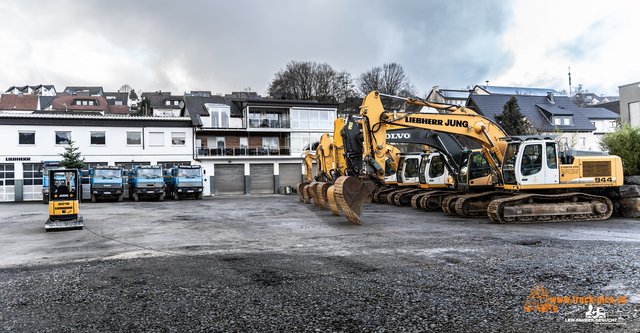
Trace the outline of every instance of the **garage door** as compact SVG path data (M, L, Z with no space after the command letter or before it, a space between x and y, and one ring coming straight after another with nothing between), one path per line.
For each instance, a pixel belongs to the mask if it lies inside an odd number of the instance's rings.
M215 174L215 191L217 195L245 194L244 169L244 164L217 164L214 166Z
M294 189L297 183L301 182L302 178L302 163L289 163L285 164L281 163L279 165L279 180L280 186L290 186Z
M274 194L274 168L273 164L250 164L250 190L251 194Z
M43 175L41 169L42 165L41 163L33 164L34 163L28 164L24 163L23 166L23 201L38 200L42 200L42 195Z
M0 201L15 201L14 190L15 190L14 181L15 176L14 169L14 164L0 164Z

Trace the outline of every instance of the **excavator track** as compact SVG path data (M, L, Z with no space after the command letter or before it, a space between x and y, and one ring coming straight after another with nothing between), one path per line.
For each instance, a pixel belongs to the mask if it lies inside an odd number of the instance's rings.
M321 208L325 210L327 210L328 199L327 195L327 191L331 183L327 182L322 182L317 184L316 191L316 199L318 199L314 202Z
M415 190L412 188L403 188L401 189L397 189L388 194L386 199L388 204L395 205L395 196L408 192Z
M376 188L376 186L372 181L366 180L362 180L358 178L349 176L340 176L335 183L335 191L334 193L337 204L342 210L349 221L356 224L361 224L360 220L360 216L363 204Z
M512 197L513 195L505 192L495 191L490 192L476 193L459 196L457 200L449 206L454 205L456 215L463 217L480 216L486 216L489 204L495 200L505 197Z
M431 192L426 195L422 196L419 203L419 207L428 211L438 211L443 210L443 202L446 197L456 195L457 195L463 192L459 191L441 190L437 190Z
M442 201L441 207L443 211L449 215L457 216L457 213L455 209L455 204L458 199L464 195L465 194L455 194L457 195L453 195L445 197Z
M384 188L374 193L373 198L375 202L385 204L383 203L388 203L388 195L393 192L397 190L397 188Z
M545 195L543 194L522 194L507 198L498 199L491 202L487 210L489 218L496 223L523 223L546 222L579 221L587 221L606 220L613 214L613 205L610 200L606 197L581 193L564 193L560 194Z
M331 185L327 190L327 196L329 204L329 206L331 210L334 215L341 216L340 209L336 201L335 196L335 185Z
M416 188L418 189L412 189L412 190L397 194L394 198L394 203L399 206L407 205L411 203L411 201L412 197L421 193L425 191L424 190L420 188Z
M300 201L301 202L305 202L304 189L305 187L309 185L310 184L305 182L301 182L296 185L296 191L299 197Z
M411 204L413 208L419 209L421 208L420 203L421 199L425 196L429 195L432 192L425 192L427 193L423 193L413 196L411 199Z

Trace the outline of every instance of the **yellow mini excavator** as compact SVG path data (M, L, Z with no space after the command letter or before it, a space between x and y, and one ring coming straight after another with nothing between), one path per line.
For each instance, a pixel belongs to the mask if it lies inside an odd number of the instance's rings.
M79 214L79 197L81 194L79 173L77 169L53 169L49 171L49 217L45 224L45 230L49 231L69 229L84 229L83 218Z

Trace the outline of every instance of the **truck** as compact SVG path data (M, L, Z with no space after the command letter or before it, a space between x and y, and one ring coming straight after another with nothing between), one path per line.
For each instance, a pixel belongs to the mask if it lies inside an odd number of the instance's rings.
M129 195L132 200L136 202L141 198L149 198L156 199L159 201L163 201L165 196L165 189L163 173L163 169L161 165L135 165L130 172L128 180L129 188Z
M178 200L185 197L193 197L198 200L202 199L204 186L203 181L203 171L200 165L179 165L169 169L165 170L165 193L171 198Z
M123 169L119 166L95 166L90 172L91 201L94 203L98 200L102 200L115 199L119 202L123 201L124 194Z
M41 171L43 175L42 191L43 197L43 204L48 204L49 202L49 170L50 170L58 168L62 168L58 161L44 161L42 167L41 166Z

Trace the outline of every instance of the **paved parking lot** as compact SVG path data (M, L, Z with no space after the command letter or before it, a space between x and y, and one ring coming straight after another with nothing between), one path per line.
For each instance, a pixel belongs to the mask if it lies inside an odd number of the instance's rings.
M622 331L640 330L639 252L640 220L615 218L596 222L510 225L494 225L487 219L466 219L389 205L366 204L360 227L319 208L299 202L297 196L269 196L224 197L162 202L83 203L80 210L86 224L84 230L47 233L44 228L48 207L40 203L0 204L0 288L0 330L17 331L59 330L106 331L184 331L189 329L211 331L421 331L425 330L460 331L520 331L534 328L574 331L597 331L603 328ZM535 285L543 284L550 297L624 297L625 303L595 304L617 323L567 322L575 318L585 319L587 303L557 304L557 312L526 312L524 307ZM118 311L78 311L83 303L96 307L119 307ZM52 312L58 316L52 320L36 319Z

